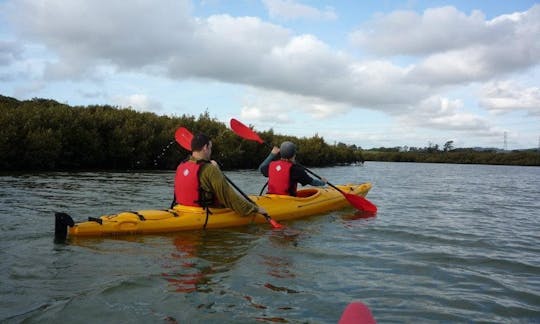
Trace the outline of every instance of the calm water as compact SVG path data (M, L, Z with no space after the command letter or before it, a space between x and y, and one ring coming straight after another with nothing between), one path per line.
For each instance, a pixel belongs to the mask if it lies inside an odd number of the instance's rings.
M490 322L517 323L540 323L540 168L524 167L369 162L363 167L338 167L313 170L335 184L370 181L375 185L367 197L380 208L376 218L361 219L352 208L286 223L287 231L276 231L265 225L222 230L196 231L165 235L73 240L64 245L53 242L54 211L66 211L77 220L118 211L168 207L171 200L173 172L115 173L43 173L0 176L0 283L0 322L51 323L65 322L124 323L249 323L262 322L313 323L336 323L344 307L351 301L360 300L367 304L380 323ZM258 193L265 180L252 170L226 174L248 193Z

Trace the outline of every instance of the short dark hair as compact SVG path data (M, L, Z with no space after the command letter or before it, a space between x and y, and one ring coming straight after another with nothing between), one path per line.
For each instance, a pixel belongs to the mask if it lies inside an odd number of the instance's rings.
M192 151L201 151L204 146L209 144L210 142L210 138L206 135L202 133L198 133L192 137L191 146Z

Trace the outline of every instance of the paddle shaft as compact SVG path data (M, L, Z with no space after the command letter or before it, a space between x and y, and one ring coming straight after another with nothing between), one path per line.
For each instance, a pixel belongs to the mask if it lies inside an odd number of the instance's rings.
M234 187L245 199L255 205L258 205L246 194L231 180L223 173L222 173L228 183ZM266 213L261 213L262 216L275 227L277 228L281 226L283 225L278 224L275 220L271 219L269 215Z
M242 195L245 199L254 204L255 204L253 200L249 198L249 196L244 193L237 185L224 174L223 174L226 180Z
M295 163L306 171L314 176L319 179L321 179L323 178L306 167L300 164L297 163ZM345 194L343 191L334 185L327 181L326 183L333 188L340 192L340 193Z
M257 204L246 194L231 180L224 174L223 174L226 180L248 201L255 205ZM269 215L267 214L260 214L262 215L269 221L271 220Z

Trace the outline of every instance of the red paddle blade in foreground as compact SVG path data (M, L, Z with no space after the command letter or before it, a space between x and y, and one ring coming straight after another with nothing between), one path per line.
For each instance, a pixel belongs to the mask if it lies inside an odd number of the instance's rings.
M190 131L183 127L179 127L175 133L175 139L177 143L185 149L189 151L191 151L191 143L193 136L193 135Z
M257 142L264 145L264 141L258 136L258 134L248 127L239 121L233 118L230 121L230 126L234 133L245 139L252 140Z
M343 312L338 324L356 324L360 323L367 324L376 324L376 321L372 314L370 309L366 305L361 302L357 301L358 302L352 302L347 306Z

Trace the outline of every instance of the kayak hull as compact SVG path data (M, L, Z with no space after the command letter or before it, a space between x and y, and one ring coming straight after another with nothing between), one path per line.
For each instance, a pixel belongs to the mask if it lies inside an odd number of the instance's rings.
M56 214L55 235L64 235L67 227L67 236L73 237L82 236L94 236L165 233L189 230L222 228L240 226L256 223L266 223L265 218L261 215L253 215L242 217L229 208L210 208L208 216L206 210L200 207L196 207L177 205L173 209L161 210L151 210L127 211L112 215L105 215L98 218L89 218L89 221L74 223L69 215L62 213ZM261 196L249 196L253 201L267 210L272 219L279 221L291 220L341 209L350 205L343 194L332 188L325 188L315 187L298 190L298 197L268 194ZM365 197L371 187L369 183L336 186L345 193L357 195Z

